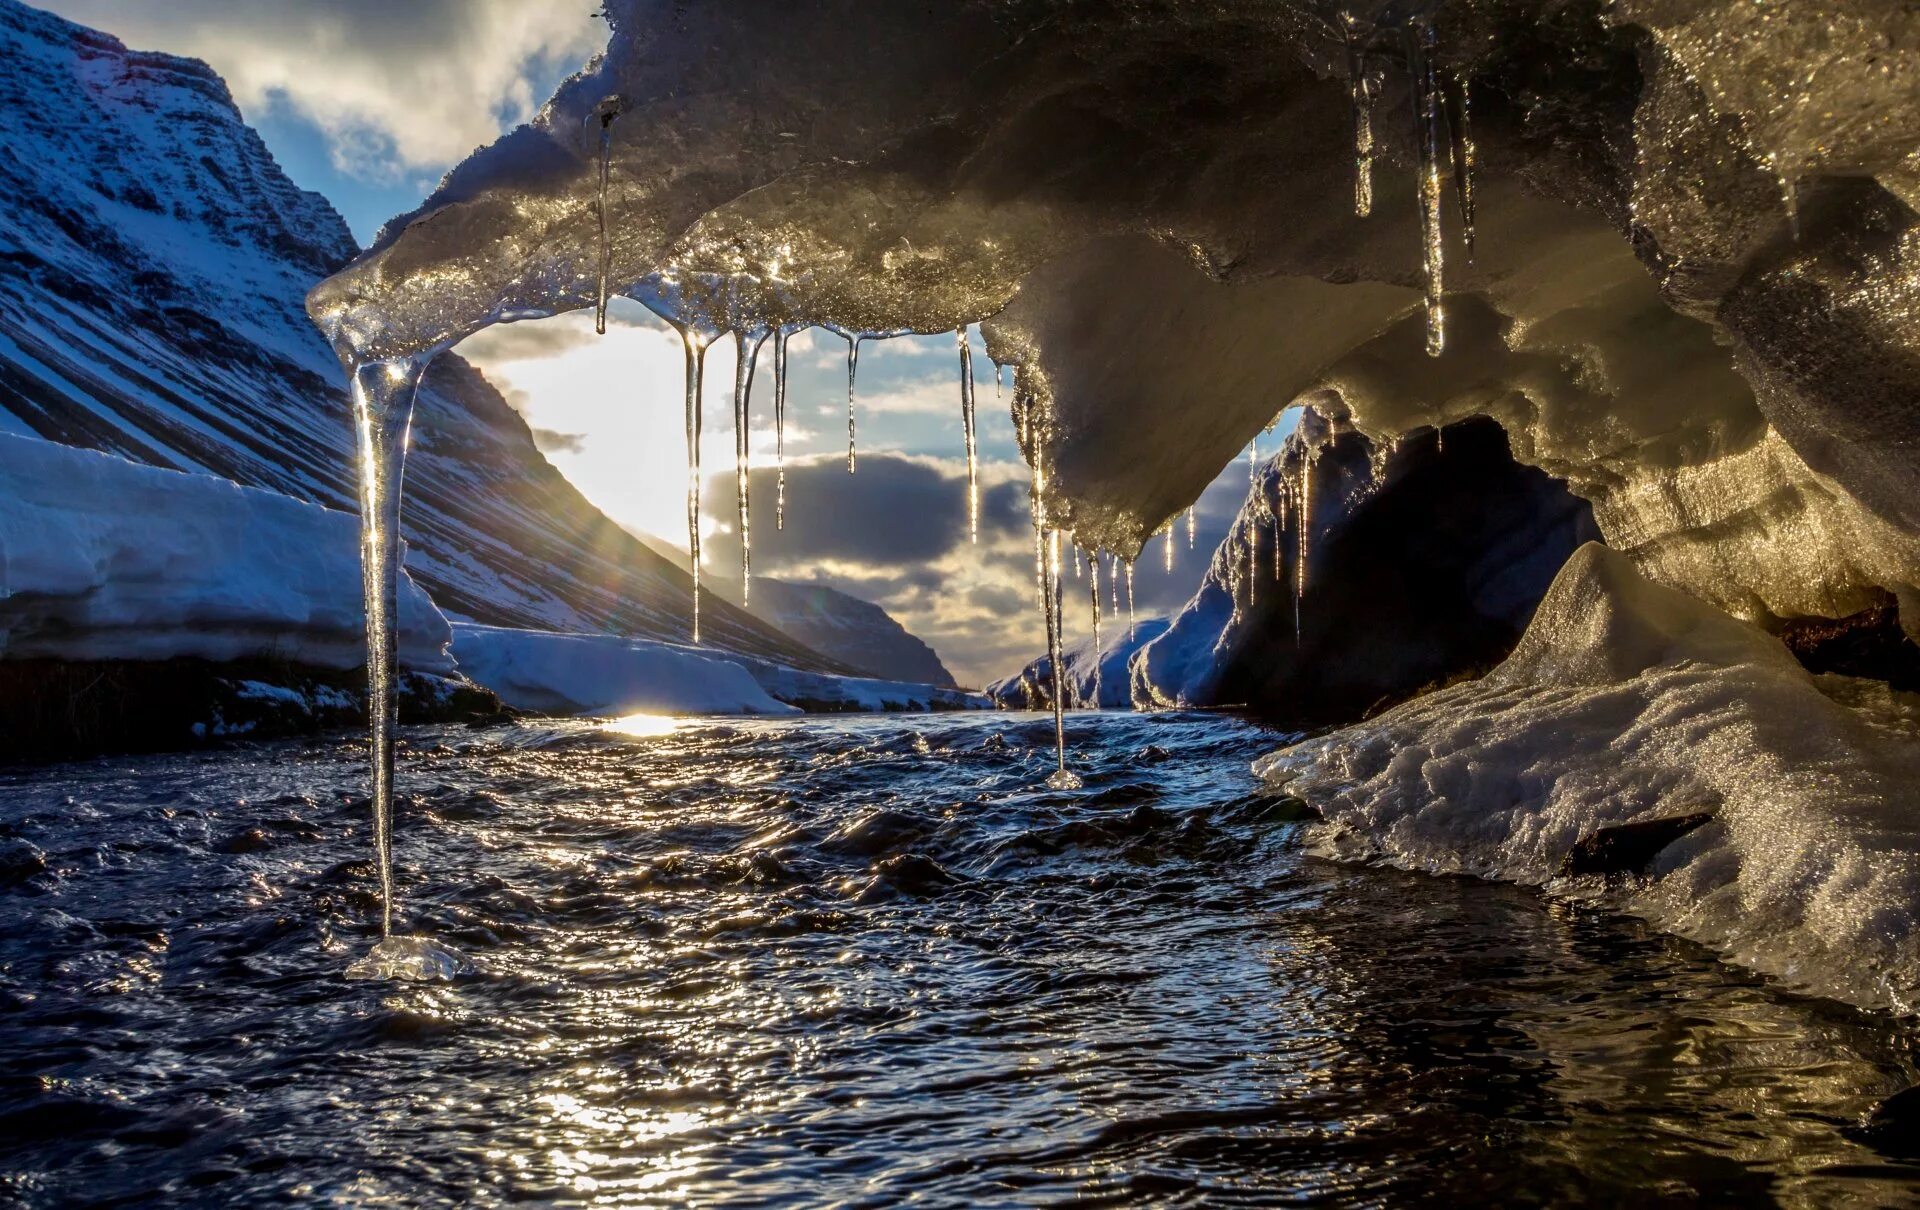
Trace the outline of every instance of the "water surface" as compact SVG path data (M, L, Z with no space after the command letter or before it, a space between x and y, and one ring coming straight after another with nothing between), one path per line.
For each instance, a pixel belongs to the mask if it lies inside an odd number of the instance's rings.
M1173 714L1078 716L1070 726L1087 789L1049 793L1051 722L1036 716L930 716L409 731L396 845L405 925L458 946L483 966L479 977L451 985L356 984L341 977L378 928L361 744L332 740L0 772L0 1199L32 1204L491 1203L920 1206L1172 1203L1895 1205L1920 1200L1920 1171L1855 1140L1852 1128L1878 1100L1914 1082L1911 1034L1885 1020L1776 991L1682 942L1523 889L1330 864L1303 855L1298 825L1256 789L1246 767L1277 738L1236 719Z

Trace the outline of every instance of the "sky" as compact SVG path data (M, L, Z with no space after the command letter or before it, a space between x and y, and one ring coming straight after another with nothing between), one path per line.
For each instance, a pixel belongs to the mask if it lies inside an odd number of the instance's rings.
M968 534L957 346L952 334L862 344L857 393L858 471L846 474L846 343L818 330L796 335L790 347L786 527L774 522L770 372L762 368L752 406L750 548L755 573L832 586L877 603L934 647L961 684L978 685L1012 672L1044 647L1025 503L1027 470L1017 455L1006 401L995 397L990 364L976 341L982 519L977 543ZM296 184L327 196L364 246L389 217L414 209L459 159L534 115L552 89L604 47L607 29L587 0L33 0L60 15L113 33L131 46L202 57L226 79L243 113ZM607 336L596 337L586 312L488 329L459 346L526 418L546 456L606 514L661 549L683 555L687 544L683 358L676 335L637 304L615 303ZM703 572L708 585L737 597L740 565L731 409L734 355L725 341L708 352L703 441ZM1190 596L1246 492L1245 460L1227 467L1199 501L1196 549L1179 536L1172 575L1156 542L1134 578L1138 616L1172 613ZM1088 632L1090 608L1069 614L1069 641Z

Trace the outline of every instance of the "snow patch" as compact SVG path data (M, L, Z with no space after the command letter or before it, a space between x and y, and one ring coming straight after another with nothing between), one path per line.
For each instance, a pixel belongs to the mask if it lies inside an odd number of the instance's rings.
M1315 841L1326 854L1442 873L1508 879L1607 900L1796 987L1866 1006L1911 1011L1920 1003L1920 936L1913 923L1920 896L1920 820L1912 812L1912 787L1920 784L1920 700L1851 678L1809 675L1773 638L1689 596L1646 580L1625 555L1589 543L1561 571L1514 654L1488 677L1415 699L1372 720L1272 753L1254 771L1315 803L1326 815ZM1660 852L1644 878L1610 884L1561 876L1560 863L1575 843L1600 828L1704 810L1715 820Z
M206 476L142 466L113 456L27 438L0 436L0 659L153 660L187 656L219 661L260 657L348 670L365 662L357 518L279 495ZM451 671L448 625L424 592L402 574L400 616L401 662L416 670Z

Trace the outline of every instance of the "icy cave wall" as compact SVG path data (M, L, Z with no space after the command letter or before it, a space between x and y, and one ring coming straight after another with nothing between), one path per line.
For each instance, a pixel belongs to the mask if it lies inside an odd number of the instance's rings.
M1341 421L1309 409L1279 454L1261 466L1238 517L1187 607L1123 669L1135 704L1143 706L1242 706L1286 727L1312 727L1351 721L1438 684L1485 672L1509 654L1562 565L1581 545L1599 537L1589 506L1543 472L1514 462L1498 424L1474 418L1412 435L1391 447L1379 446Z
M611 0L605 58L561 88L540 118L458 167L427 203L309 297L309 311L341 352L360 360L416 356L490 323L594 304L607 290L633 292L707 332L816 322L855 332L936 331L983 319L995 358L1017 364L1018 408L1035 403L1028 455L1047 470L1049 523L1128 556L1281 409L1303 397L1337 407L1374 439L1480 414L1505 428L1514 454L1589 499L1606 540L1654 578L1750 619L1844 615L1900 597L1909 629L1918 618L1920 299L1920 12L1892 0L1753 5L1733 0L1469 0L1284 4L1269 0L975 0L938 5Z

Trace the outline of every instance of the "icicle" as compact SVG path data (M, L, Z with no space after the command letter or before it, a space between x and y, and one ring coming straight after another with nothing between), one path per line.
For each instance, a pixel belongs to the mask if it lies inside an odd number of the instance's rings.
M1117 617L1119 611L1119 561L1117 555L1109 554L1108 579L1110 595L1111 613Z
M404 467L415 394L426 367L426 361L400 360L388 362L348 363L359 463L363 584L369 694L368 704L375 855L381 891L381 936L391 938L395 905L391 853L397 717L396 664L398 581L401 568L400 508Z
M774 344L774 402L777 476L776 487L776 529L784 530L785 482L784 453L784 417L786 408L788 340L789 334L785 328L776 328L773 333Z
M1354 203L1356 215L1363 218L1370 216L1373 200L1372 174L1375 145L1372 118L1374 99L1372 83L1367 74L1362 49L1353 18L1349 15L1344 18L1349 89L1353 131L1355 178Z
M1073 567L1075 578L1077 582L1081 577L1081 567L1077 540L1072 540L1071 543L1074 557L1070 561Z
M1247 552L1247 603L1250 611L1256 601L1256 584L1258 573L1259 526L1257 518L1250 513L1248 517Z
M1035 436L1032 398L1016 396L1015 409L1022 438L1031 453L1030 512L1034 532L1036 578L1046 627L1056 739L1057 769L1045 782L1049 788L1060 790L1080 788L1082 780L1066 767L1064 724L1064 682L1059 604L1061 592L1058 530L1049 531L1046 501L1048 486L1044 465L1031 441Z
M736 455L736 486L741 557L742 603L749 603L751 577L750 530L750 393L758 352L766 337L765 332L753 339L750 349L746 334L735 331L736 371L734 391L734 420Z
M1257 434L1249 444L1249 481L1250 485L1257 482L1258 472Z
M855 472L856 462L856 437L854 408L859 347L862 338L852 333L844 333L848 344L847 367L848 390L847 395L848 444L847 469L850 474Z
M1135 613L1134 574L1134 560L1128 560L1125 569L1126 596L1128 623L1128 637L1130 645L1135 639L1136 624Z
M1311 515L1311 498L1313 461L1310 455L1303 455L1301 463L1300 494L1297 516L1298 531L1295 561L1295 623L1296 647L1301 641L1301 621L1305 589L1307 585Z
M1468 263L1474 262L1476 233L1475 224L1474 178L1476 163L1476 149L1471 132L1471 103L1468 77L1455 76L1453 82L1448 122L1451 137L1450 152L1452 161L1456 201L1462 226L1463 239Z
M700 516L701 482L699 442L701 438L704 361L707 348L705 338L691 331L683 330L681 334L685 359L685 415L688 471L687 514L692 591L691 640L696 645L701 643L700 620L701 563Z
M1196 539L1197 523L1194 506L1189 505L1186 515L1188 544L1191 551L1194 547Z
M1435 27L1430 18L1416 19L1409 33L1419 166L1418 194L1421 216L1427 326L1426 350L1430 356L1439 356L1444 346L1444 251L1442 219L1441 153L1442 102L1433 60L1436 47Z
M1103 648L1101 638L1101 611L1098 554L1088 554L1091 610L1093 674L1091 702L1087 703L1089 708L1099 710L1101 703L1102 676L1101 669Z
M617 112L603 104L600 120L598 181L597 188L598 242L599 261L595 327L597 334L605 335L611 271L611 248L608 206L611 154L611 126Z
M1003 391L1003 364L995 360L994 369L996 402L1001 399Z
M1171 575L1174 568L1174 545L1176 524L1170 519L1165 529L1164 552L1164 567L1165 573Z
M977 545L978 538L979 495L978 486L976 444L976 411L971 349L967 328L964 324L957 334L960 358L962 413L968 476L968 508L970 540Z

